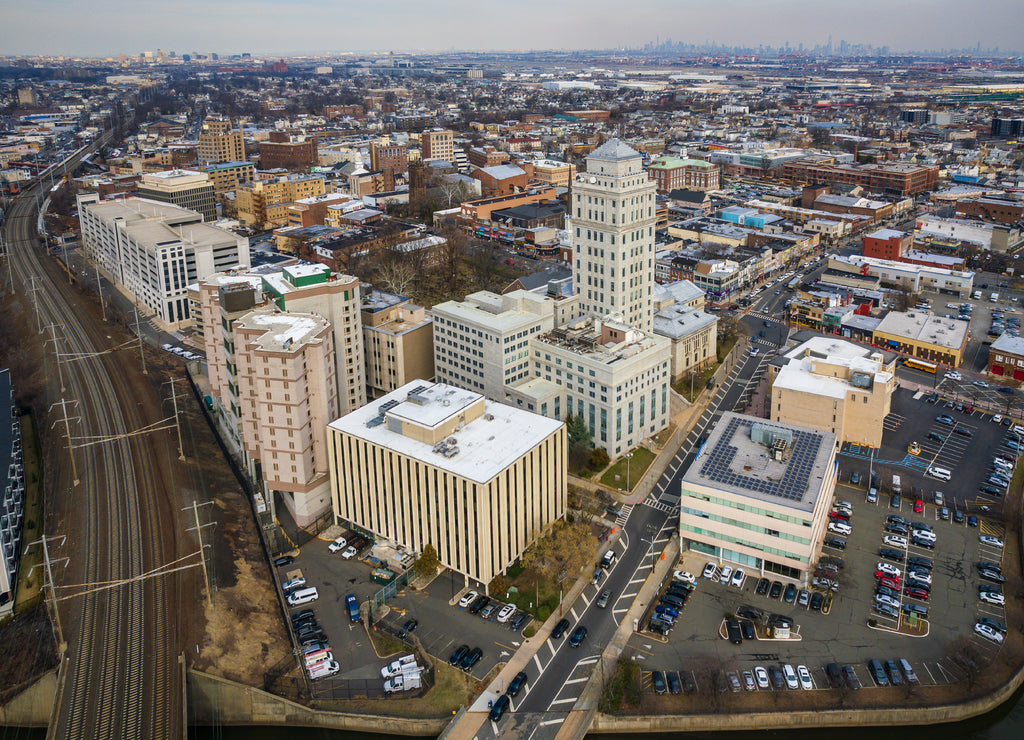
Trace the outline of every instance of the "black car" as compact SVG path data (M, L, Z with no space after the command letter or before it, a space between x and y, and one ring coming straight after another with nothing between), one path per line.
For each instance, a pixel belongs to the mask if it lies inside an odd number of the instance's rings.
M761 595L766 595L770 587L770 579L762 577L758 581L755 591L756 594Z
M297 623L306 619L314 616L314 610L306 608L292 615L291 617L293 625Z
M769 593L769 597L775 599L779 598L782 593L783 589L783 584L778 581L773 581Z
M585 626L581 625L574 630L569 639L569 643L570 647L579 647L588 634L588 630Z
M671 594L666 594L660 598L660 602L678 608L684 607L685 601L681 598Z
M933 569L933 562L930 558L915 556L907 557L907 562L908 566L912 566L929 570Z
M977 570L988 570L992 571L996 573L1001 573L1001 564L989 561L980 561L976 564Z
M964 523L965 519L965 513L958 509L955 509L953 513L953 521L956 523Z
M489 719L494 722L498 722L508 708L510 703L510 699L507 695L503 695L494 701L489 713Z
M846 541L844 538L833 536L827 536L824 540L825 545L836 549L843 550L846 548Z
M883 667L881 663L876 659L870 659L867 664L870 674L878 686L887 686L889 682Z
M679 676L682 683L684 692L688 694L695 692L697 687L695 682L689 671L680 671Z
M647 630L654 633L664 636L666 636L672 631L672 625L657 618L658 615L653 615L649 621L647 626Z
M779 614L771 614L768 620L769 625L780 627L792 627L794 623L793 617Z
M739 606L736 611L737 617L744 617L759 622L764 620L764 611L758 608L745 604Z
M665 694L667 689L667 688L664 676L661 671L654 670L656 671L652 671L652 685L656 694Z
M414 631L418 625L418 620L413 618L408 620L403 624L399 633L399 636L402 637L406 636L406 634Z
M529 614L525 612L518 612L510 622L510 629L514 632L518 632L529 619Z
M953 429L954 433L962 436L971 437L973 432L965 427L958 426Z
M462 660L469 651L470 649L468 645L464 644L456 648L451 655L448 660L449 665L454 666L459 665Z
M785 588L783 599L785 603L793 603L795 600L797 589L794 584L790 583Z
M274 559L273 563L275 567L279 568L288 565L292 564L294 562L294 558L289 555L285 555Z
M748 620L740 620L741 631L745 640L753 640L757 638L753 624Z
M307 631L312 627L319 626L314 615L311 614L300 619L294 620L292 621L293 629L297 632Z
M901 498L899 494L893 494L890 500L890 504L891 508L897 509L901 509Z
M825 673L831 687L836 688L840 688L843 682L842 673L837 663L830 663L825 666Z
M506 692L509 696L513 697L517 696L520 691L527 681L527 674L524 672L519 672L510 682Z
M726 622L726 627L729 641L735 644L741 644L743 640L741 628L738 621L734 619L728 619Z
M897 562L902 562L905 556L903 551L890 548L879 548L879 555L884 558Z
M861 688L861 684L854 668L850 665L845 665L843 668L843 674L847 684L853 691Z
M816 611L820 611L824 601L824 595L820 592L814 592L812 595L810 605L812 609Z
M988 617L980 616L975 619L977 623L986 625L1004 634L1008 631L1006 625Z
M777 690L786 688L786 682L782 670L777 666L773 665L768 668L769 674L773 687Z
M490 603L490 598L485 595L479 595L472 603L469 607L468 611L472 614L478 614L484 607Z
M992 485L987 484L980 487L981 492L996 496L1002 496L1003 490Z
M568 629L570 625L569 619L563 618L556 624L551 633L551 637L555 639L560 639Z
M461 669L468 672L482 659L482 651L479 647L475 647L464 656L460 664Z
M898 686L905 684L903 678L895 661L893 660L887 660L885 663L885 669L890 681L891 685Z
M671 671L666 673L666 677L669 691L672 694L681 694L681 688L680 681L676 673Z

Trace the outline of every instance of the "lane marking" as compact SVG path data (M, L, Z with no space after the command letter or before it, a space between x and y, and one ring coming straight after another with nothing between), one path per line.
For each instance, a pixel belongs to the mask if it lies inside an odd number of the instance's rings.
M536 653L535 652L533 659L537 667L539 673L544 673L544 667L541 663Z
M559 699L553 700L549 705L549 707L558 704L571 703L575 703L578 699L578 697L571 697L573 698Z

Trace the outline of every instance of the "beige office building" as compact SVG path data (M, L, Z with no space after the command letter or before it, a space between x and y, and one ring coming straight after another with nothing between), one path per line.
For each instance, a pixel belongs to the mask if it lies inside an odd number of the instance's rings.
M137 188L139 197L167 203L192 210L201 214L205 222L212 222L217 220L215 189L207 173L188 170L174 169L160 172L144 173Z
M841 442L850 442L877 448L881 445L884 418L891 412L891 399L896 387L895 365L898 355L833 337L824 336L812 338L775 359L769 369L771 419L786 424L799 424L835 434Z
M199 136L198 157L201 164L223 162L246 161L246 156L243 135L241 130L234 130L230 121L218 118L207 118L203 123Z
M323 175L315 174L288 174L269 179L239 184L236 190L236 205L239 219L242 223L259 227L276 227L288 225L288 210L290 205L299 200L324 195L326 191L326 181Z
M836 483L836 436L828 432L725 412L681 480L680 519L680 551L693 550L747 569L747 575L774 574L806 583L816 561Z
M227 192L233 192L237 190L238 186L244 183L249 183L255 180L255 167L253 163L237 161L238 162L226 162L214 164L203 168L203 172L207 174L217 195Z
M433 358L433 320L424 307L414 304L406 297L375 290L364 284L361 288L362 303L361 320L364 344L367 392L369 397L377 397L392 391L414 380L433 380L435 374Z
M514 563L538 535L565 513L567 483L565 423L485 400L481 394L441 384L415 381L331 423L328 429L334 517L418 554L429 542L436 548L441 564L484 586Z
M544 159L531 161L533 168L533 179L539 182L554 187L569 187L575 177L577 169L575 165L557 160Z
M586 172L577 174L572 185L572 202L569 222L573 249L575 292L580 298L581 311L585 313L617 315L626 323L648 333L653 328L654 242L656 184L647 177L640 154L618 139L611 139L588 156Z
M421 143L422 159L439 159L454 163L454 133L450 130L435 129L422 132Z

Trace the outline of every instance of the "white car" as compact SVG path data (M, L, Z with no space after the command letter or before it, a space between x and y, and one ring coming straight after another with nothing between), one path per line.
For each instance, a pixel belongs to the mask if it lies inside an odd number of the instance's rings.
M1004 638L1003 634L986 624L976 623L974 627L974 632L994 642L1001 644Z
M914 571L908 571L908 581L912 579L913 580L920 583L924 583L930 586L932 585L932 580L931 575L923 571L918 570Z
M1006 603L1005 602L1003 594L999 593L981 592L979 595L979 600L985 603L1002 606Z
M718 568L718 566L713 562L708 562L705 566L702 573L702 577L706 579L711 579L715 578Z
M994 547L1003 548L1003 541L995 537L984 535L979 535L979 541L983 544L989 545Z
M341 554L344 559L350 559L356 556L357 552L356 547L349 545Z
M459 607L462 608L468 607L472 602L478 598L479 594L475 590L471 590L462 597L458 603Z
M955 371L948 371L945 373L945 377L954 380L962 380L962 376L959 372Z
M1001 414L996 414L992 416L991 421L995 423L1001 423L1003 418Z
M907 547L908 543L907 539L903 537L895 535L888 535L883 538L883 543L896 548L904 549Z
M769 689L769 677L766 669L761 666L756 666L754 669L754 674L758 688L761 689Z
M842 522L833 522L829 522L827 529L831 532L845 536L852 534L852 529L849 525Z
M882 562L877 562L876 571L880 571L887 576L899 579L902 574L900 569L890 563Z
M688 583L695 585L697 580L693 575L686 571L676 570L678 571L674 571L673 576L674 580L680 581Z
M732 574L732 567L727 565L722 567L720 573L719 577L720 583L724 585L728 585L730 578Z
M500 623L504 623L508 621L516 611L516 607L511 604L507 604L499 610L496 620Z
M783 667L783 673L788 689L797 689L799 685L796 673L790 664L785 664Z
M804 690L812 690L814 687L809 671L805 665L799 665L797 668L797 673L799 677L800 686Z
M745 575L743 570L738 567L733 574L731 580L731 585L741 589Z
M759 348L755 346L751 346L749 352L750 355L757 355L759 352Z
M343 550L347 547L347 541L345 537L339 537L328 545L328 548L331 553L336 553Z

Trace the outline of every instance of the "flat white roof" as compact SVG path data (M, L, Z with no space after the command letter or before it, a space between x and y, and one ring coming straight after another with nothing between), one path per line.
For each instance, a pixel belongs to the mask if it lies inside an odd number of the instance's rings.
M388 429L387 422L368 426L380 413L381 406L390 401L398 402L385 413L396 418L408 420L421 425L434 427L483 397L478 393L442 384L434 384L427 381L414 381L330 423L330 427L479 483L487 483L562 426L562 422L502 404L485 400L485 413L453 433L459 452L450 458L434 452L433 445L418 441ZM406 400L410 392L421 386L425 389L419 394L426 402L419 404Z

